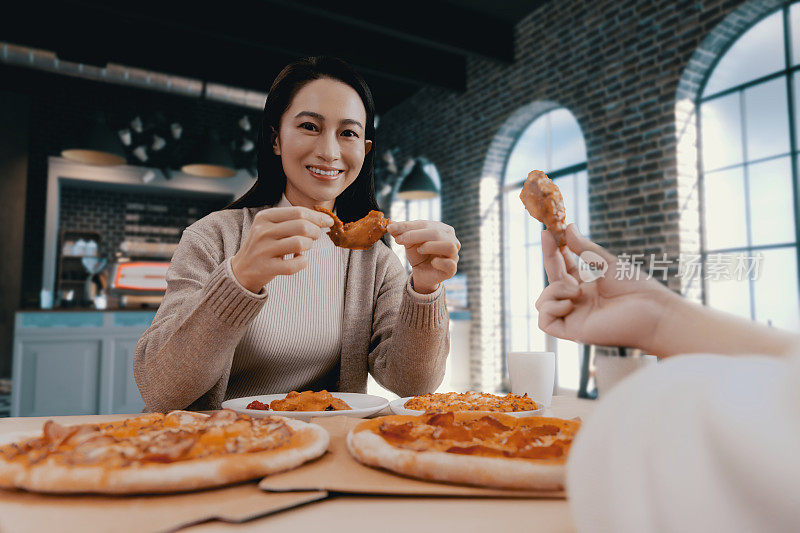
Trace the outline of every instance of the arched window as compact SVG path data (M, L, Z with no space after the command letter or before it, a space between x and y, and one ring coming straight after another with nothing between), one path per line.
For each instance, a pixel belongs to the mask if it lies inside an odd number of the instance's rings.
M542 170L557 184L564 198L568 222L575 222L581 232L588 235L588 185L585 141L579 125L573 115L563 107L541 114L525 129L514 145L506 164L503 181L504 236L503 241L505 351L556 351L558 360L558 387L577 390L579 377L579 345L573 342L549 338L538 327L538 313L533 305L544 287L546 278L543 266L541 248L541 231L544 227L526 212L518 196L530 170Z
M395 195L390 207L390 216L391 220L405 221L422 220L441 221L441 203L440 196L427 199L422 199L406 200L399 198ZM427 162L424 166L425 171L433 180L439 189L441 189L441 180L436 166L431 162ZM411 269L406 258L404 246L398 244L392 239L392 248L398 256L408 271Z
M391 202L389 216L391 220L403 221L424 220L441 221L441 197L437 196L433 198L425 199L404 200L395 196ZM367 393L391 399L397 399L397 395L383 387L369 374L367 386ZM412 270L407 260L404 246L396 243L394 239L390 239L392 249L397 255L408 272ZM441 191L441 180L438 171L433 163L429 162L424 166L425 171L434 181ZM450 366L448 362L444 380L437 391L446 392L454 390L450 383Z
M708 305L752 319L790 329L800 328L800 293L798 289L798 221L797 198L798 172L798 107L800 100L800 3L785 6L762 19L739 37L720 59L707 79L698 104L701 138L702 183L701 208L703 233L701 257L704 275L704 300Z

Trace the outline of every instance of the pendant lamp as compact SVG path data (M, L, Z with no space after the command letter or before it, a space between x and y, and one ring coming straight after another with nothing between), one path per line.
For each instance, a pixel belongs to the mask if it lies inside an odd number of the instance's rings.
M198 141L191 153L192 154L181 167L182 172L198 177L211 178L229 178L236 174L236 167L229 148L222 143L218 132L205 124ZM202 103L206 101L206 93L207 89L206 82L203 82L202 91L198 103L198 116L202 117Z
M439 194L438 176L434 177L427 167L432 166L432 164L424 158L417 158L414 163L411 169L402 179L397 193L397 197L404 200L415 200L436 198Z
M126 164L125 152L118 139L116 132L109 127L105 118L101 113L97 113L93 119L92 126L74 142L70 143L70 147L62 150L61 155L66 159L79 163L100 166L112 166Z
M220 141L219 135L213 130L205 128L195 150L190 162L183 165L180 169L185 173L198 177L213 178L228 178L233 176L237 173L230 152Z

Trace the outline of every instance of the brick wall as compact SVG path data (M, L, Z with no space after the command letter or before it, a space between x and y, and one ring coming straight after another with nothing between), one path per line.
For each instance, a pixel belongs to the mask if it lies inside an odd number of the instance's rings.
M177 244L184 229L192 223L209 213L223 208L232 198L228 197L210 198L202 195L140 193L107 189L100 189L87 186L62 186L59 207L59 228L63 231L95 231L100 233L99 255L113 262L122 240Z
M516 138L535 117L559 105L573 112L585 134L588 162L591 230L592 238L616 253L666 254L672 264L669 286L697 297L697 286L681 286L677 273L677 254L699 250L694 101L702 83L717 58L744 29L782 3L775 0L728 1L568 0L545 3L516 26L515 62L510 65L475 58L468 62L467 91L461 94L426 88L381 118L376 147L378 151L398 146L400 161L409 156L425 156L435 163L442 177L442 219L454 227L462 243L460 269L469 279L469 301L473 319L471 338L472 381L474 386L492 391L502 379L502 340L500 230L502 217L499 191L505 161Z

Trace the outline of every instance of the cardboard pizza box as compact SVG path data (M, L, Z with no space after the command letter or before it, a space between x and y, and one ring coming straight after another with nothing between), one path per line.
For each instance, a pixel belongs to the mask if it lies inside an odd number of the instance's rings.
M323 491L309 491L285 493L266 493L259 489L255 481L221 488L183 493L163 495L108 496L100 495L48 495L0 489L0 531L25 533L57 530L63 532L115 531L120 532L170 531L191 525L216 520L229 523L240 523L324 499L329 495Z
M350 430L363 420L338 415L337 417L315 418L311 421L323 427L330 433L331 440L328 452L318 459L292 471L272 475L263 479L259 484L260 489L271 492L322 490L332 492L356 494L431 496L497 497L518 498L565 498L564 491L531 491L494 489L420 480L363 465L351 456L346 446L346 436Z

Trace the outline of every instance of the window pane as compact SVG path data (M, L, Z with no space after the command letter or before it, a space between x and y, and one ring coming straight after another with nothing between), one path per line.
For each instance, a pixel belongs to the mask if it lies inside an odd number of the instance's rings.
M546 351L546 334L538 328L538 312L537 314L533 308L532 312L534 313L529 320L528 332L529 336L529 345L528 350L533 351Z
M724 97L715 99L701 105L702 153L703 165L706 172L723 167L743 162L741 126L741 114L739 94L735 93Z
M740 37L726 53L716 66L709 79L702 95L707 96L723 90L781 70L785 68L782 11L779 10L758 23Z
M505 256L506 268L506 284L514 289L509 291L506 303L508 312L520 316L529 314L529 308L527 300L527 283L528 275L525 226L529 217L524 209L514 208L518 202L519 188L505 193L506 202L505 209L507 223L506 228L507 256Z
M579 371L580 365L581 345L575 342L559 339L557 341L557 362L558 384L559 390L568 389L576 391L579 387Z
M745 195L743 169L739 167L733 169L705 174L704 179L705 234L706 242L705 246L707 250L711 250L742 247L747 245L747 231L745 213Z
M798 295L797 264L795 247L766 250L762 251L760 265L756 253L743 258L743 264L740 268L740 274L754 278L754 292L756 320L778 327L796 331L800 331L800 306L798 302Z
M551 138L551 170L566 168L586 161L586 151L584 139L579 125L572 113L563 108L550 112Z
M530 314L530 319L528 322L528 350L537 350L541 351L545 349L545 333L539 329L539 314L536 310L535 303L544 289L544 263L542 263L542 247L538 244L534 244L527 247L528 259L528 311ZM517 284L510 287L510 291L520 290L521 286Z
M786 157L749 166L749 192L751 227L751 241L753 246L768 244L795 242L794 211L790 158Z
M505 202L504 209L506 221L506 237L507 241L510 246L520 246L524 244L525 240L525 225L527 222L526 218L528 217L527 211L523 208L519 198L520 188L516 188L505 193Z
M527 320L526 316L512 316L511 321L511 346L510 351L528 351Z
M529 215L519 200L520 187L504 192L504 263L505 279L504 286L506 326L506 350L547 350L548 336L538 328L538 316L534 304L544 287L545 279L541 253L541 236L542 224ZM573 116L566 109L558 109L539 117L527 128L515 145L507 163L504 178L506 185L522 182L531 170L537 169L548 172L586 161L585 146L580 128ZM585 171L580 173L580 184L574 176L564 176L558 182L564 196L569 219L588 218L588 179Z
M528 304L530 312L535 312L535 303L544 289L544 281L545 275L542 256L541 245L532 245L527 248L528 252Z
M796 132L800 132L800 109L800 84L800 71L793 73L794 106L795 124ZM795 149L800 148L800 135L797 135L795 140L796 144ZM799 3L794 5L800 5Z
M748 279L738 280L734 279L733 270L736 260L734 255L710 254L706 260L707 301L709 306L747 318L751 318L750 305L750 291Z
M746 143L747 159L750 161L789 152L789 134L786 77L781 78L749 88L744 93Z
M529 304L527 300L527 288L528 272L526 266L526 248L523 246L510 246L508 258L508 282L512 288L510 291L508 305L511 313L517 315L524 315L528 313L529 308Z
M527 223L527 243L541 243L541 232L544 228L544 225L539 221L533 217L523 208L521 211L523 213Z
M406 202L395 198L390 207L390 219L401 221L407 220ZM405 248L401 245L396 243L394 239L390 239L391 247L398 257L403 265L408 267L405 254Z
M410 200L406 201L407 208L408 220L427 220L440 221L440 201L439 196L435 198L416 200Z
M513 149L507 164L504 179L506 184L512 184L524 180L530 171L537 169L547 172L550 170L547 158L547 121L545 115L536 120L525 130Z
M418 218L417 209L417 204L410 201L406 201L406 210L407 220L415 220Z
M795 3L791 6L790 11L791 30L792 42L792 63L796 65L796 64L800 63L800 4Z

